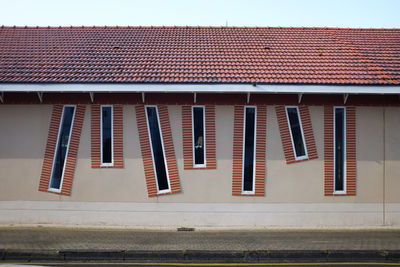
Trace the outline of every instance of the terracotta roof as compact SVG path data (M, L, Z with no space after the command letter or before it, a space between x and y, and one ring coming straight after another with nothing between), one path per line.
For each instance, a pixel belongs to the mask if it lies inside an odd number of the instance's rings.
M309 84L373 84L398 85L400 81L400 29L349 29L327 28L279 28L219 27L0 27L0 82L53 82L68 83L72 82L165 83L274 83Z

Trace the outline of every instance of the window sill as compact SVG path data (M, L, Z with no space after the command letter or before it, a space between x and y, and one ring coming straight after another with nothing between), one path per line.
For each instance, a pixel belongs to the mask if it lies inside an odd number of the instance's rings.
M47 192L48 190L48 192L60 194L61 193L61 189L49 188L48 188Z
M336 196L346 196L347 194L347 192L343 192L337 191L339 192L333 192L333 195Z
M104 164L100 165L100 168L112 168L116 167L112 164Z
M241 195L244 196L255 196L255 192L242 192Z
M287 160L286 162L287 164L291 164L295 163L302 162L310 160L311 159L307 157L307 158L298 159L296 160L297 159L291 160Z

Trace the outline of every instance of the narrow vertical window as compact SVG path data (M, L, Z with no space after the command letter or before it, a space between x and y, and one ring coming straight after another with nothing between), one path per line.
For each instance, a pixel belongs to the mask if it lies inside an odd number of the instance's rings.
M192 108L193 124L193 145L194 163L194 167L204 167L205 165L205 129L204 124L205 126L204 119L205 119L204 112L204 107L199 107L195 106Z
M337 193L345 193L345 133L345 108L339 107L335 107L334 110L334 170L334 191Z
M250 194L254 193L254 164L255 152L256 120L256 107L245 107L244 132L243 157L243 185L242 189L243 193L247 193Z
M296 107L286 107L286 112L288 124L289 124L290 134L292 140L292 144L294 151L295 155L295 159L298 160L304 159L308 157L307 154L302 127L301 120L299 114L298 108Z
M146 114L152 153L154 167L156 175L156 181L159 194L160 193L165 193L170 191L169 180L166 167L166 163L165 159L164 150L160 128L159 120L157 110L157 108L152 106L146 106Z
M65 162L68 151L73 121L75 113L75 106L64 106L59 129L57 142L51 176L49 186L49 190L58 192L61 191L62 180L64 176Z
M104 166L112 166L113 164L113 110L112 106L101 106L101 165Z

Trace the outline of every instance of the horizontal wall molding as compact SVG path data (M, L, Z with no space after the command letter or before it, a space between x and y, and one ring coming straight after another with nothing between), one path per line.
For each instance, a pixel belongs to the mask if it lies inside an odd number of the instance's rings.
M172 228L181 226L204 227L262 228L267 227L357 227L382 226L382 203L250 203L142 203L120 202L69 202L47 201L0 201L0 224L38 224L71 225L114 226L126 226L142 228ZM400 203L386 203L386 225L400 227Z
M80 92L68 91L46 92L40 92L41 98L38 97L38 92L3 92L0 90L3 100L0 105L15 104L102 104L128 104L132 105L137 104L143 104L156 105L160 104L175 105L292 105L299 105L299 95L301 95L301 100L300 105L331 105L372 106L400 106L400 96L393 94L356 94L326 93L285 93L255 92L247 93L238 91L222 92L210 92L206 91L198 92L177 92L166 90L163 92L151 91L153 92L119 92L111 88L109 92ZM164 89L170 87L165 84ZM25 85L28 89L31 85Z

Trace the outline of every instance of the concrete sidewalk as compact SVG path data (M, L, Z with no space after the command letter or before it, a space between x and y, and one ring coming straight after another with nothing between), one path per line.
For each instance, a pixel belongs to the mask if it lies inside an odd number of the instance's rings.
M0 259L4 260L19 259L31 260L36 259L60 260L84 258L89 259L99 258L103 259L110 258L121 260L128 258L135 259L142 259L155 256L165 259L177 260L191 258L195 260L204 260L219 256L243 261L251 255L259 260L274 257L291 257L305 255L309 257L316 256L326 259L329 257L344 258L362 257L371 258L391 259L396 261L400 259L400 230L383 229L359 230L275 230L253 231L195 231L191 232L106 229L58 228L50 227L0 227Z

